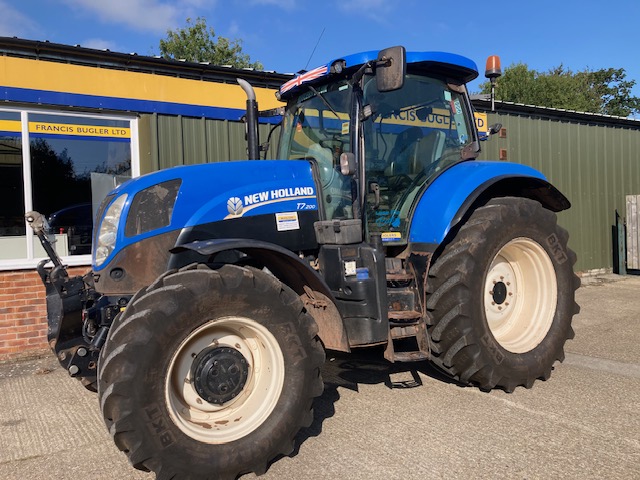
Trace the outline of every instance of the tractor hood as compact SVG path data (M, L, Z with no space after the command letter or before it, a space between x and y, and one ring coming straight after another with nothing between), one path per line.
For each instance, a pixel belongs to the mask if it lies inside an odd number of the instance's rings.
M308 162L276 160L272 161L240 161L176 167L146 175L126 182L113 191L102 204L97 219L94 246L94 271L98 271L120 251L128 246L154 236L222 221L235 222L249 217L273 214L274 221L278 222L276 214L286 212L317 211L316 187L313 179L311 166ZM278 229L290 228L283 223Z

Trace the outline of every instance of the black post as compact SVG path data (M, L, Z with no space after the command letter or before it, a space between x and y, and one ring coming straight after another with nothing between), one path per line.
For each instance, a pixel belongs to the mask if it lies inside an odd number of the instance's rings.
M237 79L237 81L244 91L247 96L246 109L246 131L247 135L248 157L249 160L256 160L260 159L260 153L258 127L258 106L253 88L248 82L242 79Z

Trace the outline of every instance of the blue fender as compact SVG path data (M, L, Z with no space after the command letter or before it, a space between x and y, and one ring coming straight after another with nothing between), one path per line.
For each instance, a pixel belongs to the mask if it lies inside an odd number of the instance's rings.
M415 208L409 232L409 241L417 243L440 244L455 225L461 221L467 211L482 194L493 196L518 196L530 198L540 201L544 207L554 211L561 211L570 207L569 201L549 183L543 174L533 168L519 164L490 161L469 161L456 164L445 171L433 181L419 199Z

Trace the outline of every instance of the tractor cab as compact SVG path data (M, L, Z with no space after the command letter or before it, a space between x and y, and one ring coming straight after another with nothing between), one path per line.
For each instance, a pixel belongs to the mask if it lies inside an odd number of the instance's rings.
M371 234L378 235L386 246L406 245L413 211L421 193L442 172L454 164L475 158L479 152L478 138L465 84L477 75L475 64L464 57L437 52L406 53L403 47L395 47L378 52L368 52L335 60L326 65L300 75L284 85L278 93L280 98L287 101L278 156L283 159L305 159L313 162L319 186L320 217L325 220L362 219L364 237L371 240Z

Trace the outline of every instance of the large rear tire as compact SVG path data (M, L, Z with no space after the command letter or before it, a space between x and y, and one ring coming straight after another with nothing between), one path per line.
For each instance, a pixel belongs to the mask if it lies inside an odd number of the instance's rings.
M115 320L99 361L99 395L104 418L117 446L126 453L134 467L155 472L158 478L209 478L232 479L245 472L263 473L273 457L293 451L293 438L301 427L312 424L312 400L324 391L320 371L325 358L314 321L306 312L298 296L272 276L254 269L228 265L216 270L196 265L164 275L134 297L124 313Z
M520 385L530 388L536 379L547 379L556 360L564 360L564 343L575 335L571 326L572 316L580 310L574 299L579 280L572 270L577 256L567 247L568 233L557 225L555 214L531 199L507 197L492 200L485 206L478 208L436 258L429 272L427 303L433 363L462 383L472 383L483 389L501 388L510 392Z

